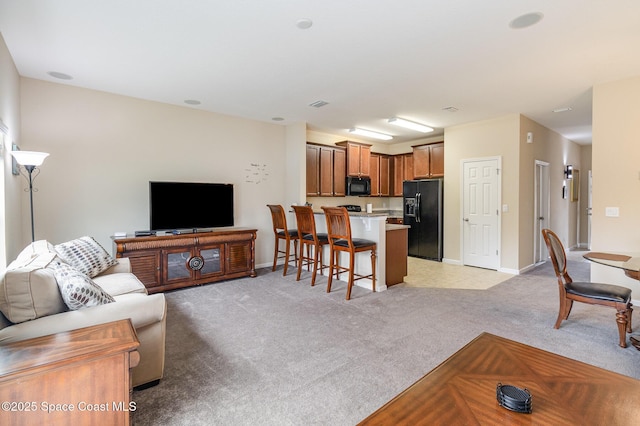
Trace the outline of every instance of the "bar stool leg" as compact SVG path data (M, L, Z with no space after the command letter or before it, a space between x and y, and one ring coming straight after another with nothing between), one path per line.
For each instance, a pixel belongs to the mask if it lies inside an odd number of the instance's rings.
M277 262L279 246L279 239L277 236L275 239L274 259L272 270L273 271L275 271Z
M335 265L334 263L335 251L331 250L330 251L330 259L329 274L326 293L330 293L331 289L333 274L334 269Z
M286 276L287 271L288 267L290 251L290 240L286 239L285 257L284 260L284 269L283 276Z
M376 250L372 248L371 253L371 257L372 277L372 291L375 292L376 274L376 267L375 269L376 263Z
M353 285L354 279L355 256L357 254L353 251L351 254L350 252L349 269L348 287L347 289L346 300L350 300L350 297Z

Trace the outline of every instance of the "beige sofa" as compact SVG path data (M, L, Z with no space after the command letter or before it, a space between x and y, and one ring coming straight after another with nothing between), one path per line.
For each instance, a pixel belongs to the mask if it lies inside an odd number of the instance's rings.
M131 320L140 343L138 350L141 362L132 371L133 387L156 382L163 377L165 346L166 302L163 294L148 295L145 287L131 272L129 260L125 258L117 259L117 263L91 279L94 283L111 296L114 301L108 303L70 311L62 300L54 272L43 265L50 262L51 254L30 254L25 257L24 252L0 274L0 345L27 339L128 318ZM24 297L26 292L19 294L6 283L20 281L19 290L29 286L29 298ZM36 318L24 320L25 316L19 317L20 322L14 324L6 317L15 318L26 312ZM47 252L46 243L36 242L31 245L40 244L40 248L32 251ZM27 262L25 267L25 258L32 259Z

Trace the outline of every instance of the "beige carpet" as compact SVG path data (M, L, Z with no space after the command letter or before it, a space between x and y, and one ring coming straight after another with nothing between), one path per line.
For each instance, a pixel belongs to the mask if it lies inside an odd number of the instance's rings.
M405 278L403 283L397 286L459 289L485 290L513 277L513 275L486 269L466 266L454 265L441 262L425 260L413 257L408 257L408 274Z

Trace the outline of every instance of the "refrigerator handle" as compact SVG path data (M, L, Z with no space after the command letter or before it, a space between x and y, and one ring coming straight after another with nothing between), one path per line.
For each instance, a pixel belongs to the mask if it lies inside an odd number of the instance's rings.
M417 193L416 194L416 217L415 215L416 221L417 223L421 222L421 193L419 192Z

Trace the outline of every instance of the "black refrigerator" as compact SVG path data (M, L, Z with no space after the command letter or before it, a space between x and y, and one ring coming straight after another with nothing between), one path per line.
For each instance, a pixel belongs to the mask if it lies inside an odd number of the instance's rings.
M442 179L427 179L423 180L403 181L403 204L404 208L403 223L410 226L408 233L408 255L438 261L442 261L443 254L442 243L442 212L443 186Z

